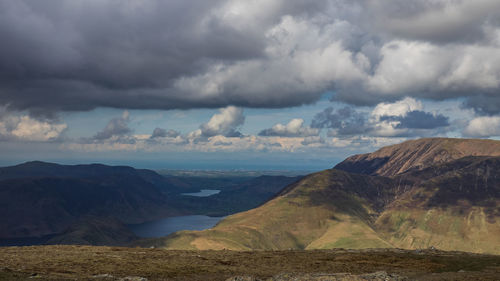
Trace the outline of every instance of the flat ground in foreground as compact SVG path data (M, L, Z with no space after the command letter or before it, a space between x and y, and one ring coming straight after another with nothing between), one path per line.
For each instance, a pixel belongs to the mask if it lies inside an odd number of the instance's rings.
M157 249L79 246L35 246L31 247L8 247L0 248L0 280L179 280L224 280L237 276L247 276L236 280L295 280L367 280L362 278L369 276L376 280L500 280L500 256L482 255L458 252L445 252L433 250L414 251L393 249L350 250L278 251L259 251L247 252L225 251L177 251ZM365 274L379 272L373 275Z

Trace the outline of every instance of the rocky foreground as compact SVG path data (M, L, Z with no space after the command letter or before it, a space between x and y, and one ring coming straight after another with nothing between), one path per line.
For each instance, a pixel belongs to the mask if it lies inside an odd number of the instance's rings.
M157 249L79 246L37 246L33 247L10 247L0 248L0 280L92 280L101 281L124 280L280 280L500 280L500 256L474 254L459 252L446 252L434 250L410 250L388 249L352 250L341 249L331 250L297 251L177 251Z

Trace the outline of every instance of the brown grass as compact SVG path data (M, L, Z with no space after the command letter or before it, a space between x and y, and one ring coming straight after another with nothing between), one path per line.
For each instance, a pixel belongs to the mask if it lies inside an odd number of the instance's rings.
M284 273L299 274L324 273L349 273L358 274L382 271L421 280L497 280L500 275L500 256L482 255L454 252L426 251L407 251L395 249L349 250L279 251L178 251L155 249L81 246L37 246L35 247L12 247L0 248L0 280L116 280L128 276L140 276L152 280L225 280L230 277L246 275L261 278L267 278ZM99 278L103 273L114 277Z

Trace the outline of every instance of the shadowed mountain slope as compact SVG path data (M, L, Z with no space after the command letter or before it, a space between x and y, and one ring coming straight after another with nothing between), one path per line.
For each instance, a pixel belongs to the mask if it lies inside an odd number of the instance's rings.
M40 162L29 162L25 164L0 169L0 215L0 238L13 238L48 235L61 232L84 215L90 215L104 217L114 217L125 223L135 223L176 213L174 209L169 208L166 197L155 184L143 177L144 171L137 170L130 167L117 167L93 164L69 166ZM150 179L152 174L148 173Z
M425 248L433 246L442 249L500 254L500 157L469 156L460 158L456 155L497 153L498 141L469 140L430 139L389 147L399 161L388 161L377 170L391 173L391 177L372 176L332 169L310 175L284 189L278 196L258 208L230 216L211 230L178 232L166 238L147 242L173 249L282 249L367 248L380 247ZM405 154L411 163L401 162ZM410 146L417 152L411 154Z
M127 228L127 227L118 220L113 218L89 217L85 217L70 226L62 233L53 237L47 241L47 244L60 244L68 245L72 244L83 245L94 245L99 246L103 245L110 246L116 246L125 245L139 238Z
M225 216L257 207L266 202L280 192L283 188L292 183L297 181L302 177L270 176L260 176L255 178L239 181L231 186L224 187L220 193L207 197L182 196L174 202L172 202L172 206L179 206L180 209L187 209L198 214L204 214L212 216Z
M0 245L21 245L35 243L43 243L52 237L51 242L108 245L122 244L131 239L130 233L124 230L123 224L139 223L170 216L197 214L218 215L226 215L256 207L275 195L288 184L297 181L300 177L269 176L234 178L208 178L163 176L153 171L123 166L108 166L99 164L81 165L62 165L37 161L33 161L15 166L0 168ZM196 192L203 188L215 188L221 190L219 194L207 197L183 196L183 192Z

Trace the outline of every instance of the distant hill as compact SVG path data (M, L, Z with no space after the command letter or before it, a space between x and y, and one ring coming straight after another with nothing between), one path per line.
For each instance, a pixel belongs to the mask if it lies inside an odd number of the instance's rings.
M215 186L213 187L222 190L219 194L207 197L182 196L172 203L175 206L179 206L179 208L188 209L194 213L215 216L225 216L257 207L272 198L286 186L301 179L303 177L269 176L260 176L255 178L244 178L235 182L227 178L226 181L219 179L221 185L225 184L222 188Z
M151 179L154 172L146 172L129 167L100 165L96 164L67 166L41 162L29 162L17 166L0 168L0 238L13 238L48 235L61 232L84 215L90 215L104 217L114 217L125 223L136 223L155 218L170 215L174 215L178 212L168 206L168 199L159 189Z
M422 139L384 148L372 154L351 157L333 169L309 175L285 188L274 199L255 209L229 216L212 229L203 231L183 231L149 243L172 249L236 249L240 250L263 249L387 248L393 247L414 249L433 247L446 250L455 250L500 254L500 156L500 141L449 139Z
M271 176L218 178L162 176L154 171L123 166L109 166L100 164L80 165L62 165L37 161L33 161L15 166L0 168L0 245L6 245L41 243L50 239L49 243L108 245L121 245L136 238L126 228L124 224L140 223L170 216L200 214L224 216L256 207L274 196L287 185L298 180L300 177ZM184 192L196 192L204 188L222 190L219 194L208 197L183 196Z

